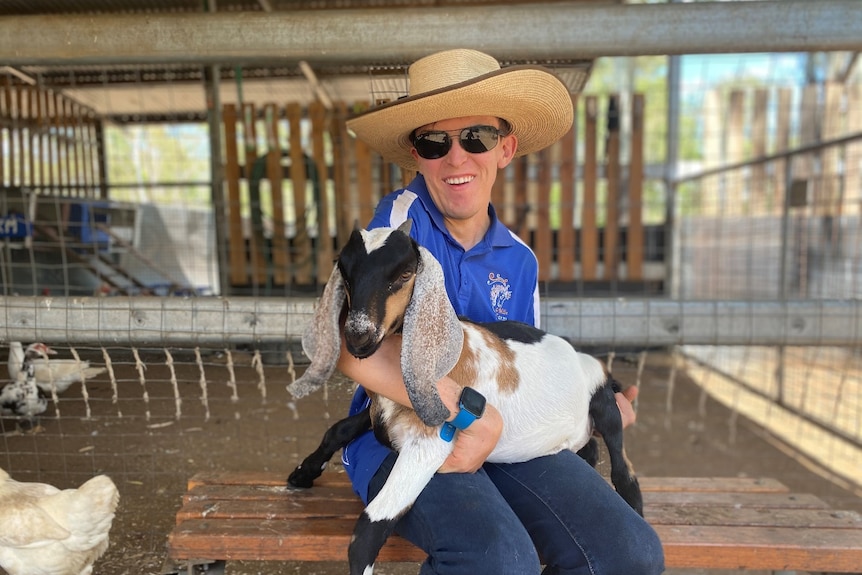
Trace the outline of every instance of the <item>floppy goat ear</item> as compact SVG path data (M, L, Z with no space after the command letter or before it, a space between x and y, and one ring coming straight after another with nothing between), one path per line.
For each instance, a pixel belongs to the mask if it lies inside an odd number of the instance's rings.
M464 336L461 324L447 296L442 268L439 263L426 248L419 246L420 259L412 298L405 312L402 341L401 366L406 389L414 410L426 425L435 426L443 423L450 413L441 400L435 383L452 370L460 357Z
M295 398L301 398L318 389L326 383L333 374L340 355L341 341L339 320L345 300L345 291L343 279L337 265L335 265L315 311L314 316L303 334L302 343L304 352L311 359L311 363L301 377L286 387Z

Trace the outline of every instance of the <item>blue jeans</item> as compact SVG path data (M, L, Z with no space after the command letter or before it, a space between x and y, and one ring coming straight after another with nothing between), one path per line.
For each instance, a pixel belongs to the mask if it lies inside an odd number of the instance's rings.
M396 532L427 552L429 556L420 569L420 575L640 575L663 573L663 550L655 531L617 495L611 486L591 467L573 452L565 452L516 464L486 464L476 474L436 474L411 509L397 524ZM385 482L397 456L393 453L383 463L369 486L369 497L373 498Z

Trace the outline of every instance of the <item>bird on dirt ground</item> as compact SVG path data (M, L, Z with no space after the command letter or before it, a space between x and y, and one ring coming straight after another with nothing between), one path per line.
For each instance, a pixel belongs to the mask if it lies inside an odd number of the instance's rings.
M49 347L45 346L44 356L34 358L36 384L44 391L50 393L53 386L57 393L63 393L75 382L94 377L106 371L104 367L90 367L90 362L73 359L49 359L47 355L54 355L58 353ZM13 341L10 345L8 367L10 378L15 380L24 360L24 349L22 343Z
M47 409L48 401L46 393L38 387L35 376L36 367L33 360L45 353L47 346L40 343L34 343L29 346L25 352L21 367L13 381L6 383L0 390L0 415L17 417L19 426L24 430L38 431L37 417Z
M6 471L0 468L0 566L11 575L92 575L93 564L109 546L109 534L119 499L119 493L113 481L105 475L93 477L76 489L61 490L49 484L13 481Z

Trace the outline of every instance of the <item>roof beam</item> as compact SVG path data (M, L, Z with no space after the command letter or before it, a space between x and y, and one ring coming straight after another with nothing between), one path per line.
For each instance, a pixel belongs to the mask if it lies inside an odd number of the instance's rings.
M276 12L232 12L193 14L18 16L0 18L0 51L4 65L203 63L232 63L306 61L310 64L330 63L407 62L437 50L455 47L475 47L502 59L547 59L672 54L862 50L862 3L857 0L785 0L773 1L603 5L565 3L517 5L379 9L359 9Z

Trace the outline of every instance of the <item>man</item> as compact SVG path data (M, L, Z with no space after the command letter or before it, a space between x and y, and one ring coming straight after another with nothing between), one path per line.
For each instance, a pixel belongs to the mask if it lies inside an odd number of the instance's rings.
M457 313L475 321L520 321L539 325L538 263L531 249L499 221L491 202L491 190L498 173L517 156L535 152L555 142L571 128L573 111L570 93L554 74L538 65L501 68L495 58L474 50L449 50L420 59L409 68L410 95L349 120L347 128L389 160L420 173L407 187L383 197L368 228L397 225L412 218L411 236L433 253L443 267L448 295ZM624 502L598 473L570 451L517 464L485 463L502 432L502 419L493 405L487 405L483 416L459 427L451 455L395 530L430 554L419 572L430 575L629 574L647 575L664 571L661 545L653 529ZM342 349L338 369L360 384L350 413L363 407L367 399L363 387L410 406L400 372L400 338L392 337L371 357L360 361ZM345 447L343 461L355 489L367 504L382 487L397 456L366 434ZM437 385L453 421L459 412L460 385L445 376ZM624 421L635 420L629 400L617 393Z

